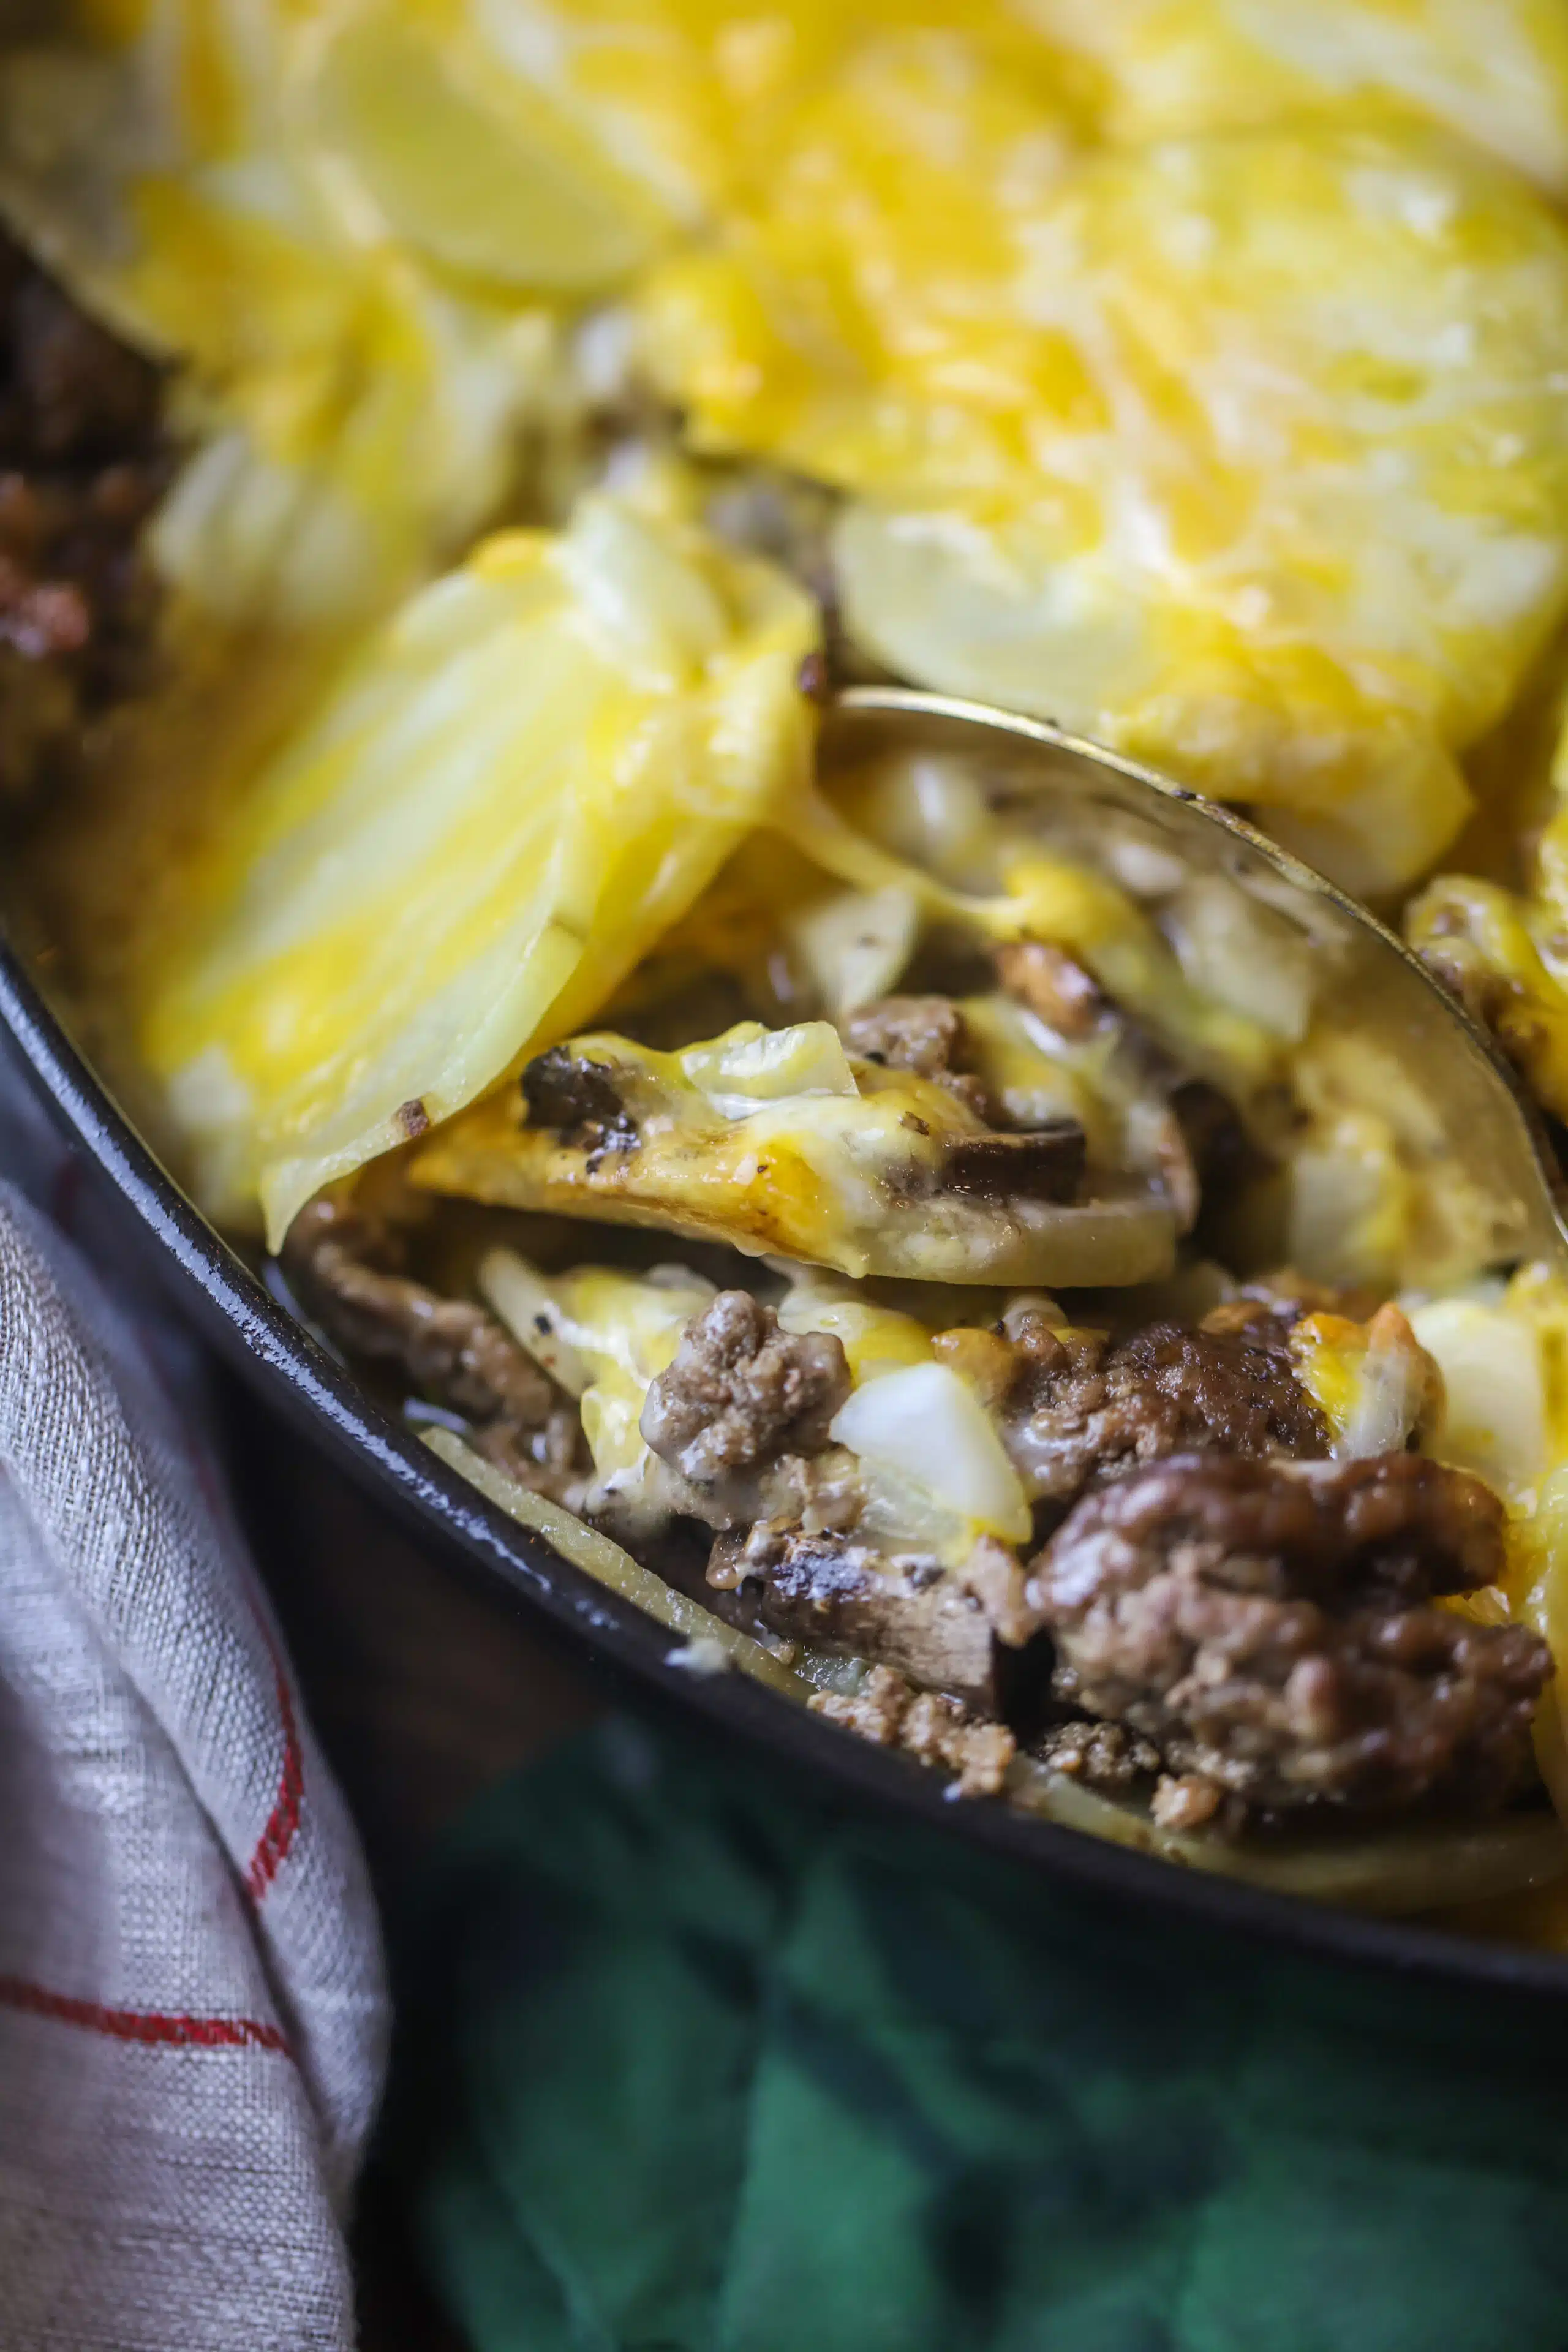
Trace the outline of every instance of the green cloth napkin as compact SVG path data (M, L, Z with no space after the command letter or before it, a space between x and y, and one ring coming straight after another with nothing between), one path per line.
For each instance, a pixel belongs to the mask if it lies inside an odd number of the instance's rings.
M1093 1897L912 1823L802 1790L781 1767L704 1737L616 1717L489 1794L448 1843L405 1948L405 2041L392 2142L411 2186L425 2267L479 2352L1563 2352L1568 2344L1568 2022L1546 2008L1333 1968Z

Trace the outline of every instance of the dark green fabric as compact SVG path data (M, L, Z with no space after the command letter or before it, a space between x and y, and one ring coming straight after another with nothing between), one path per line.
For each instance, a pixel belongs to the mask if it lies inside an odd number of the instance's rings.
M426 1893L412 1945L392 2137L412 2187L425 2266L479 2352L1564 2352L1568 2345L1568 2037L1551 2011L1336 1969L1102 1903L920 1826L807 1797L735 1748L616 1718L497 1790L465 1822Z

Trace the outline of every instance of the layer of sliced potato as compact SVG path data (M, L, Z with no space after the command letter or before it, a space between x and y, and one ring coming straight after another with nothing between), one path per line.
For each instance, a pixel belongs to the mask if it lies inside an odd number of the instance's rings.
M421 593L367 643L249 789L185 884L183 925L146 980L137 1036L213 1213L244 1223L261 1206L274 1244L311 1192L467 1105L512 1064L589 1014L700 891L741 838L799 789L809 761L812 722L796 675L817 631L813 606L781 573L727 552L695 529L590 498L566 533L513 532L483 545L462 569Z
M942 1282L1066 1286L1159 1279L1173 1264L1174 1216L1152 1188L1129 1185L1087 1199L1041 1197L1045 1138L991 1135L976 1116L937 1082L850 1058L826 1022L770 1033L753 1022L716 1039L664 1055L608 1034L573 1038L562 1052L623 1111L569 1133L532 1119L520 1089L492 1095L435 1136L412 1159L409 1174L420 1188L497 1205L637 1224L835 1268L856 1278L872 1275ZM976 1177L971 1165L984 1156L995 1165Z
M1568 596L1568 231L1522 180L1416 122L1288 121L1077 159L1061 113L978 58L960 76L912 44L858 57L794 129L766 197L707 247L656 268L642 301L650 361L706 446L758 453L831 480L852 497L835 541L850 634L890 667L924 684L1038 712L1166 765L1215 795L1258 803L1294 842L1363 891L1390 890L1429 865L1463 822L1468 796L1456 757L1502 714Z
M1107 134L1127 143L1305 115L1384 110L1417 113L1447 128L1558 194L1568 192L1568 14L1553 0L1022 0L1029 21L1097 68L1097 117Z

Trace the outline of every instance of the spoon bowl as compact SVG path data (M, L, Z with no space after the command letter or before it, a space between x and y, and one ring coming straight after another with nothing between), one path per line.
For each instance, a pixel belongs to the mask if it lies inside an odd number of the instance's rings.
M1315 980L1312 1017L1322 1032L1365 1044L1371 1067L1385 1072L1405 1129L1415 1133L1434 1186L1464 1209L1444 1235L1441 1260L1407 1264L1404 1277L1414 1287L1448 1286L1536 1260L1568 1273L1568 1207L1547 1140L1513 1074L1490 1040L1398 936L1325 877L1285 851L1237 814L1126 758L1042 721L964 700L890 687L848 688L825 714L821 756L825 774L844 774L886 758L961 763L994 796L1021 804L1068 854L1137 887L1140 874L1158 891L1162 871L1224 885L1289 929L1310 954Z

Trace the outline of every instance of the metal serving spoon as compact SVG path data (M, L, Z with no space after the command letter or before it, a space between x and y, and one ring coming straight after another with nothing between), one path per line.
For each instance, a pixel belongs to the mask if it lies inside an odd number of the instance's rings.
M1097 835L1141 840L1194 876L1219 877L1292 926L1308 944L1319 980L1313 1017L1337 1032L1363 1037L1396 1060L1402 1101L1426 1130L1426 1160L1439 1185L1466 1202L1467 1264L1445 1265L1445 1282L1539 1259L1568 1273L1568 1199L1549 1147L1515 1077L1488 1038L1401 940L1352 898L1232 812L1137 763L1040 721L963 699L871 686L843 691L825 712L821 756L826 772L844 772L885 755L920 756L961 763L988 787L1034 802L1081 841Z

